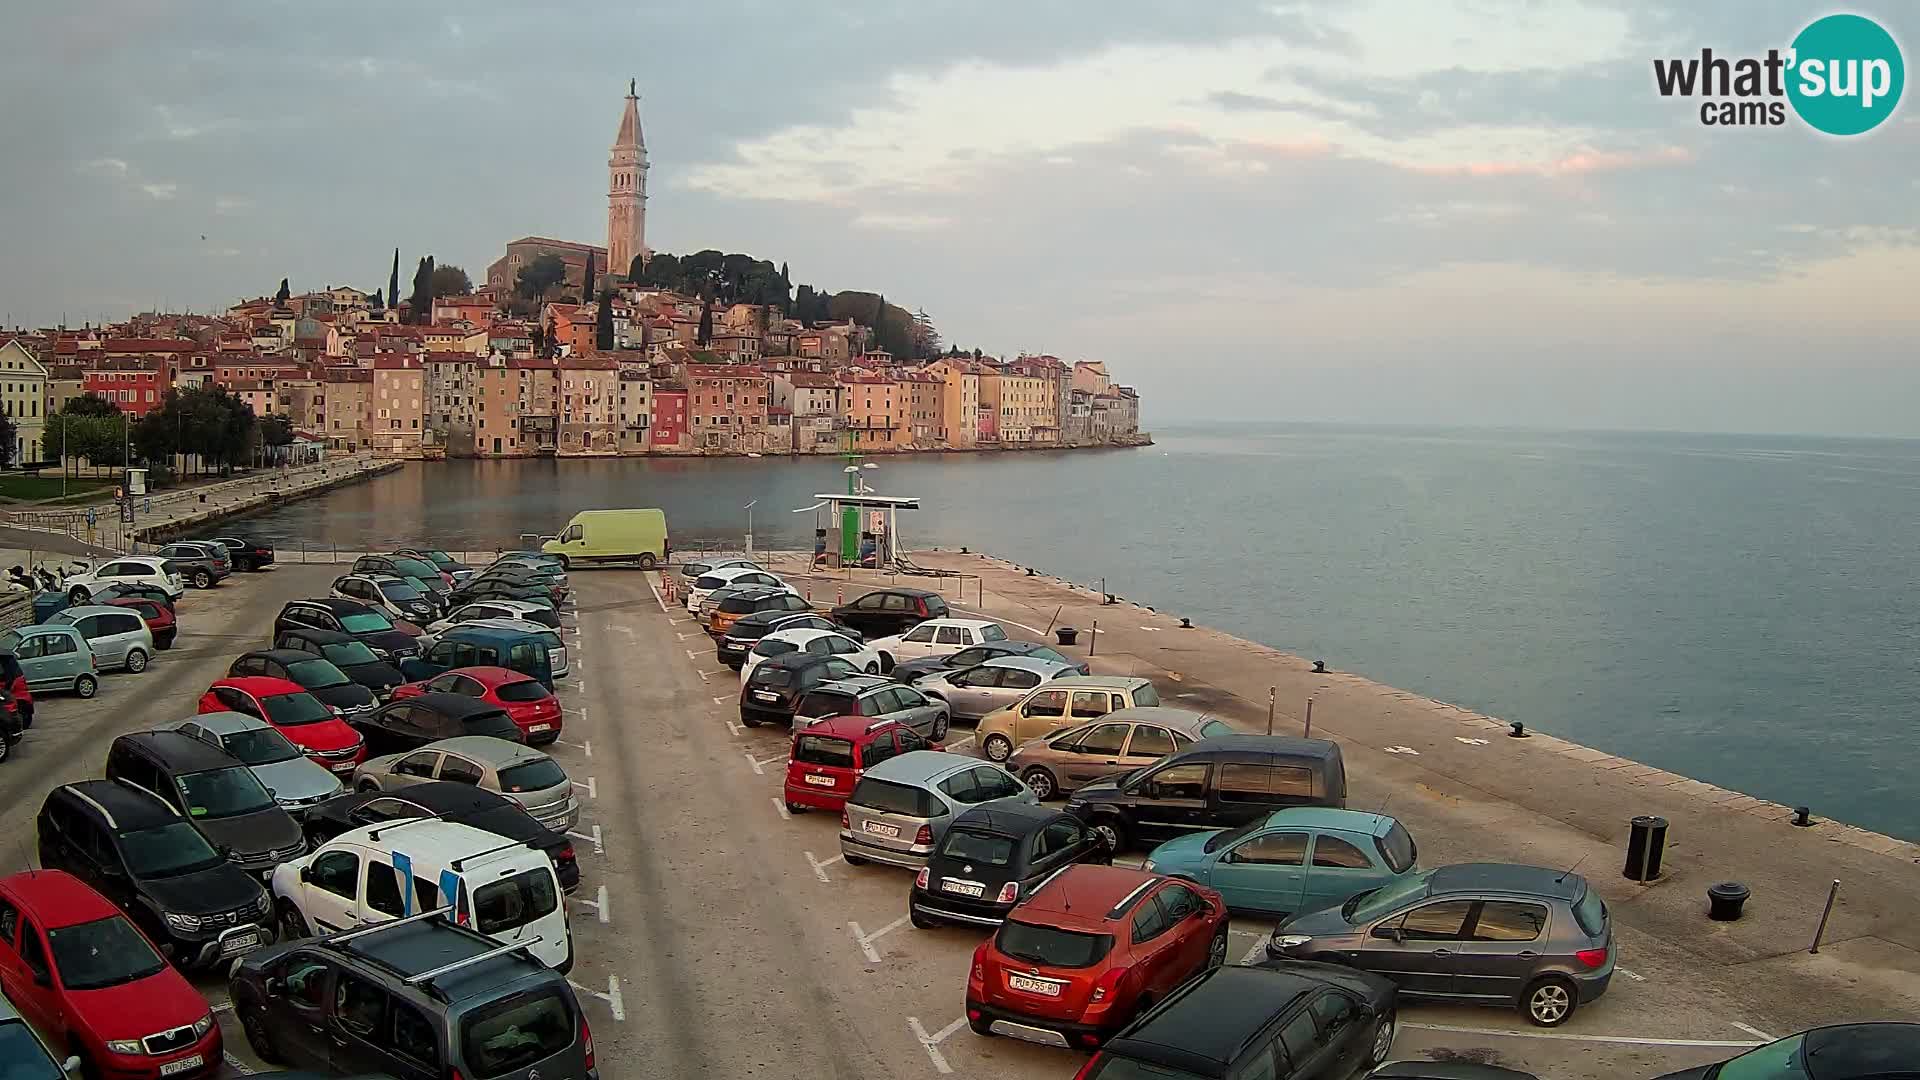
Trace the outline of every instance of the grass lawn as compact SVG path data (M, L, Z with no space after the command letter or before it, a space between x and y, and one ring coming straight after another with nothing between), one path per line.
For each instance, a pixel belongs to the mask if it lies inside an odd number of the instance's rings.
M32 476L21 473L0 473L0 499L28 501L59 498L62 493L62 479L58 471L49 471L38 476ZM90 495L103 491L110 493L117 482L115 478L69 477L66 481L67 496Z

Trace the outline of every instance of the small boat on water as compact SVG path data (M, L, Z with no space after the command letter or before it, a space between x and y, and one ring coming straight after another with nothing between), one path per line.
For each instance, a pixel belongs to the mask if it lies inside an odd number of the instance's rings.
M755 452L750 452L745 455L750 458L758 458L762 457L762 454Z

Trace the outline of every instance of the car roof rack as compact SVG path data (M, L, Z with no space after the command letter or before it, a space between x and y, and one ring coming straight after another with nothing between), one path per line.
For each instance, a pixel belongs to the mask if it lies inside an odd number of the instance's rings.
M405 985L416 986L431 982L441 976L507 954L528 949L542 942L542 937L537 935L529 940L504 945L404 978Z
M525 848L533 850L540 850L533 840L524 841L509 841L500 845L466 856L451 861L449 865L454 872L462 872L465 865L493 854L517 848Z
M383 833L412 824L416 824L430 821L446 821L442 814L434 814L425 816L406 818L382 823L368 833L368 841L377 842Z
M1105 918L1111 920L1121 918L1138 899L1141 895L1158 883L1158 878L1143 882L1127 894L1110 909Z
M341 933L332 935L324 939L322 943L330 945L353 940L381 932L396 927L452 914L454 909L449 905L394 919L386 920Z

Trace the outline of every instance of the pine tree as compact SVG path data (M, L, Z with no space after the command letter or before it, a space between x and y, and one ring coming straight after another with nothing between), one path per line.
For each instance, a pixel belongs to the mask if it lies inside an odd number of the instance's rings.
M582 296L582 302L592 302L596 296L595 289L596 268L594 252L590 251L588 257L584 273Z
M394 252L391 271L386 295L390 303L397 306L399 302L399 280L398 276L400 248L396 247Z

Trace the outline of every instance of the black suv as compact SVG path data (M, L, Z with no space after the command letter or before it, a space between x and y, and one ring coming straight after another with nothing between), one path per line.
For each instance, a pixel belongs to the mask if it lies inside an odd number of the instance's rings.
M106 777L154 795L182 814L216 850L243 869L263 876L281 862L303 855L307 848L299 826L243 762L195 737L171 731L124 734L112 742L104 770Z
M868 638L902 633L921 622L931 618L946 617L949 613L948 605L940 594L928 590L905 587L893 587L869 592L831 610L831 618L855 628Z
M806 693L825 682L859 674L859 669L841 657L801 651L776 656L759 663L742 687L739 703L741 723L748 727L757 727L764 723L791 726L797 704Z
M571 893L577 888L581 874L572 842L564 835L539 824L517 801L470 784L452 781L429 781L406 786L395 793L377 791L344 793L312 806L305 816L304 825L310 844L316 847L350 829L405 818L432 818L464 824L546 851L553 862L562 888Z
M276 945L246 957L234 966L228 986L233 1008L254 1052L267 1062L328 1075L382 1075L410 1080L468 1077L489 1080L598 1080L589 1021L563 975L546 967L519 946L499 943L431 912L332 935Z
M251 650L235 659L228 670L229 677L269 676L296 683L323 703L347 715L372 711L377 705L375 692L357 682L344 670L324 657L302 649Z
M1018 901L1030 895L1049 878L1077 862L1111 863L1111 853L1102 838L1075 816L1057 808L1002 802L967 810L954 820L927 864L917 876L910 895L910 915L913 926L926 929L946 922L998 927Z
M1393 983L1379 976L1325 964L1295 962L1257 967L1225 966L1204 971L1111 1038L1079 1072L1083 1080L1150 1075L1175 1080L1224 1080L1254 1076L1270 1080L1341 1080L1366 1073L1389 1057L1394 1036L1397 993Z
M378 658L394 663L418 653L419 647L415 637L399 630L385 614L359 601L341 598L317 598L288 602L275 620L273 631L276 637L290 629L315 629L347 634L365 643Z
M737 619L717 642L716 654L719 661L737 672L743 667L746 657L758 641L773 632L791 629L822 629L842 634L857 642L862 638L858 633L822 615L780 608L753 612Z
M357 684L384 700L395 686L405 681L397 667L376 655L368 645L353 635L335 631L296 627L277 630L273 644L275 649L299 651L319 656L331 662Z
M107 780L87 780L55 788L44 802L37 819L39 864L44 868L68 871L122 909L180 968L209 967L272 941L269 895L259 881L226 860L171 805L142 791Z
M1148 846L1201 829L1230 829L1289 806L1345 807L1346 780L1340 747L1330 741L1279 736L1235 734L1201 740L1142 769L1089 783L1070 794L1066 807L1105 834L1116 853L1136 844Z
M525 743L525 735L504 709L490 702L455 693L429 692L418 695L394 699L373 713L345 718L366 738L370 756L406 752L442 739L471 735L496 737L511 742Z

